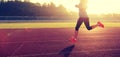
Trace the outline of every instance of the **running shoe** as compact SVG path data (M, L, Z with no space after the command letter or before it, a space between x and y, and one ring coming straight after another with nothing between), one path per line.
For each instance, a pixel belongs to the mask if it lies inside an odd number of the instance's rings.
M75 37L72 36L70 39L71 42L74 43L77 41Z
M97 26L104 28L104 26L100 21L96 23L99 25Z

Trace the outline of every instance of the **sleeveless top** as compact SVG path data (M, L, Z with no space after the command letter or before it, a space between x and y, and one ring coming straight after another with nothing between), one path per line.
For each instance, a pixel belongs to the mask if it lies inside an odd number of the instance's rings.
M87 5L83 5L79 4L80 5L75 6L79 8L79 16L82 18L88 18L87 12L86 11Z

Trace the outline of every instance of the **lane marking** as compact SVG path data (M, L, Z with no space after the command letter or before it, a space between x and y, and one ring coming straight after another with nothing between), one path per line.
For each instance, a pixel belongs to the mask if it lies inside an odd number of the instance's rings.
M22 43L39 43L52 42L69 42L68 38L67 41L65 38L64 40L62 39L58 40L48 40L36 41L25 41L21 42L23 41L19 42L21 41L14 42L16 41L10 42L0 42L0 43L7 44ZM92 41L96 40L99 41L104 40L108 40L106 41L110 40L114 40L112 41L116 40L118 41L119 39L120 41L120 38L113 38L115 39L111 38L98 38L100 39L96 38L79 38L78 41L87 40L94 40Z
M120 51L120 49L104 49L100 50L96 50L86 51L73 51L72 54L77 53L82 53L95 52L102 52L115 51ZM35 54L25 55L21 55L11 56L7 56L10 57L19 57L32 56L36 56L49 55L60 55L60 54L56 52L57 53L52 53L40 54ZM65 52L63 53L67 53L69 52Z
M23 45L22 43L18 48L14 49L16 50L12 52L14 53L11 54L11 56L15 54L19 49L20 51L20 48L24 46Z

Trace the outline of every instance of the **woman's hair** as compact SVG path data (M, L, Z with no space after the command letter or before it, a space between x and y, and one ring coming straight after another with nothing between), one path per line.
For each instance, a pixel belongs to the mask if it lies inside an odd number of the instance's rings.
M80 0L80 2L79 6L85 9L87 8L87 4L88 0Z

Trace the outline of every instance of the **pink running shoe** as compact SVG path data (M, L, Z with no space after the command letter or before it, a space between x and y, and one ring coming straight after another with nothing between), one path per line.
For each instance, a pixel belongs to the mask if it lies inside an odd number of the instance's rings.
M104 28L104 26L101 22L97 22L98 26Z
M74 43L77 41L75 37L72 36L72 38L70 38L70 40L73 44Z

